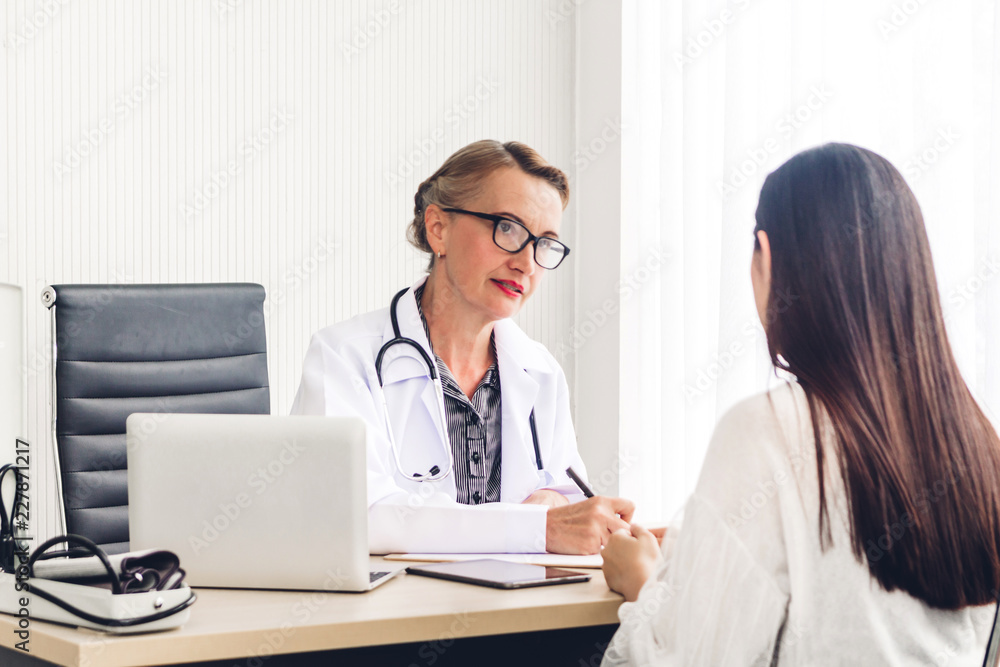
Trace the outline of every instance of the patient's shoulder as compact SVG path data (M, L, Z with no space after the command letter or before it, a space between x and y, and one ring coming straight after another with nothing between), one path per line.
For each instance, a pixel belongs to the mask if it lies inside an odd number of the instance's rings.
M788 382L779 387L750 397L731 407L718 422L706 455L704 471L737 468L750 475L787 466L791 459L812 456L814 445L809 408L805 393L797 383Z
M804 391L797 383L789 381L776 388L754 395L739 402L729 409L719 421L716 431L716 438L728 442L733 435L739 440L744 440L748 437L762 437L769 440L776 436L790 436L789 429L799 431L804 426L809 426L809 407Z

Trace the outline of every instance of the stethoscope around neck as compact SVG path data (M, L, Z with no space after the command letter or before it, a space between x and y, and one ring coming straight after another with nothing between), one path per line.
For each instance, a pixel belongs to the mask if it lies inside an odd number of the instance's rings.
M390 319L394 337L383 345L376 356L375 367L380 389L383 411L390 446L397 470L406 479L419 482L438 481L447 477L454 468L454 459L449 436L444 404L444 396L443 387L434 361L423 347L417 342L401 335L397 315L397 304L408 289L402 289L393 297L390 307ZM439 465L433 465L426 474L417 473L409 474L404 470L390 420L382 376L382 364L385 353L395 345L405 345L414 348L426 365L435 389L435 397L444 439L444 446L447 464L443 471ZM531 411L529 421L533 442L537 468L543 470L535 421L534 410Z

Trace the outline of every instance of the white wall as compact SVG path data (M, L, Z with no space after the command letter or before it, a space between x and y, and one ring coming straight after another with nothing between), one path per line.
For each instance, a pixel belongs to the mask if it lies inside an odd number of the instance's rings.
M13 0L0 6L0 280L25 288L27 362L25 367L27 435L35 447L34 482L52 490L51 461L41 454L48 443L49 383L48 315L38 298L44 285L56 283L255 281L266 287L272 411L283 414L291 406L309 336L316 328L386 304L393 293L419 276L425 261L404 243L416 185L457 148L480 138L524 140L571 174L575 149L574 92L575 5L565 0L342 2L258 0ZM527 331L560 355L573 387L574 353L564 342L572 333L575 267L554 272L520 320ZM43 536L56 530L52 503L33 528ZM573 205L567 212L569 246L574 246Z

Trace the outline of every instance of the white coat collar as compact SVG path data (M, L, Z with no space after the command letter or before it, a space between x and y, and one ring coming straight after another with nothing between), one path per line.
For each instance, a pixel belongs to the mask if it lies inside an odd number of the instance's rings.
M383 370L382 379L383 386L420 376L429 377L429 369L417 350L409 345L397 344L386 350L380 366ZM397 303L396 314L401 337L413 340L425 351L432 362L434 358L414 297L414 291L426 280L426 276L419 280L404 293ZM395 337L392 325L392 309L390 305L383 330L383 346Z

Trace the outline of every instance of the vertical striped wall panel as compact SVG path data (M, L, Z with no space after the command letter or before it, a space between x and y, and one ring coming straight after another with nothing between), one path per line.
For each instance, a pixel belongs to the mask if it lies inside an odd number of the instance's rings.
M320 327L387 304L393 292L419 277L426 259L408 247L403 236L417 185L455 149L480 138L522 139L570 172L574 146L574 23L563 0L283 1L273 0L13 0L0 6L0 280L25 288L27 362L25 366L27 435L35 445L34 478L44 492L53 489L48 433L50 382L48 315L38 297L46 284L83 282L114 283L253 281L265 285L273 412L286 414L292 402L309 336ZM554 349L569 336L573 321L573 267L552 274L519 320L529 333ZM42 536L58 530L52 502L34 526ZM570 207L563 227L572 246L574 211ZM572 357L559 353L572 385Z

